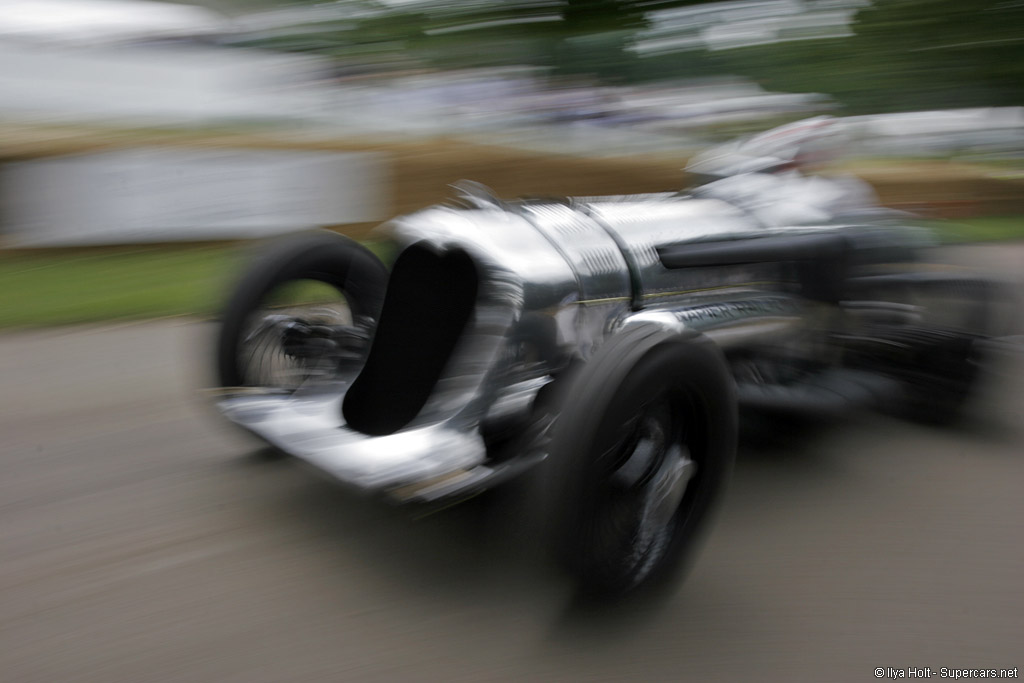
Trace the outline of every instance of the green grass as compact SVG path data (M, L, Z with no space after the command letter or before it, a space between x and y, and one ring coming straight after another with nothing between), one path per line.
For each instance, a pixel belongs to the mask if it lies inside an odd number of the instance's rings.
M215 312L239 264L239 249L232 247L153 247L133 250L99 250L17 253L0 254L0 327L36 326L194 314L204 315Z
M33 327L105 321L154 318L182 315L211 315L217 312L232 283L251 254L247 248L236 246L156 246L131 249L98 249L0 253L0 328ZM1024 216L968 219L934 224L941 238L947 243L1024 239ZM369 245L379 253L382 245Z
M948 243L981 242L1020 239L1024 239L1024 216L1009 216L1007 217L991 217L949 220L935 223L931 225L943 242Z

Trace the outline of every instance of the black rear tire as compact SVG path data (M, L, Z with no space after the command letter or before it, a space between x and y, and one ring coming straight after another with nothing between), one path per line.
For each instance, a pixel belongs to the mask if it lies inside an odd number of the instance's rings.
M736 452L737 414L734 383L719 349L703 338L684 339L655 325L641 325L612 337L579 372L566 396L572 397L557 419L551 451L554 490L561 505L562 523L556 536L556 551L575 578L584 596L601 599L613 598L645 588L662 586L680 573L726 484Z
M291 236L271 244L244 274L225 305L221 319L216 352L217 378L221 386L230 387L258 384L253 381L242 352L244 341L262 307L276 291L295 281L312 281L326 284L334 288L350 310L352 318L367 326L377 319L382 305L388 277L387 268L374 254L360 244L335 233L322 231Z
M926 330L916 334L925 341L915 340L913 359L902 374L904 394L898 412L906 418L923 424L936 426L955 424L964 412L966 406L974 394L979 378L979 370L983 361L974 344L980 337L958 331Z

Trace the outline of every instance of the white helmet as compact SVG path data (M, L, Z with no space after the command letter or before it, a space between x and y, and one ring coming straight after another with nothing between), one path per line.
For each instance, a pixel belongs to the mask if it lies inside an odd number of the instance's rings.
M695 156L687 166L688 171L699 175L723 177L748 173L767 173L823 164L837 157L845 144L845 135L840 120L830 116L817 116L781 126L710 150Z

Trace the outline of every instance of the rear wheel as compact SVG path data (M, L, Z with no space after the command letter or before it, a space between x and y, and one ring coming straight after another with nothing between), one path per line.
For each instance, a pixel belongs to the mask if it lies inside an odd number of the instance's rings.
M860 338L875 342L857 349L851 358L868 368L884 368L902 384L902 395L893 408L898 415L929 424L950 424L958 418L975 392L984 358L982 340L998 332L999 312L1004 296L998 284L983 277L939 271L924 271L914 273L863 278L863 290L854 290L863 299L886 302L894 313L902 309L903 317L867 325L859 333Z
M292 391L311 379L336 377L357 372L365 359L370 337L381 307L388 274L384 265L365 247L334 233L320 232L294 236L275 244L245 273L225 306L217 344L217 374L221 386L255 386Z
M645 586L655 586L676 575L704 527L714 502L719 498L734 460L736 432L736 405L731 377L718 349L705 340L684 340L657 327L641 326L613 338L581 370L569 395L578 398L559 415L551 452L565 521L558 539L559 553L587 596L612 598Z
M900 413L914 420L933 425L948 425L959 419L976 393L982 367L986 360L980 342L995 333L998 327L997 312L1001 295L998 284L982 277L949 275L936 278L916 292L913 300L925 313L922 327L909 326L896 332L901 341L905 340L913 355L903 376L906 391Z
M888 339L903 343L910 349L909 358L899 375L903 385L903 396L897 411L905 417L925 424L944 425L955 422L962 414L976 387L982 360L976 350L976 342L980 337L962 331L937 328L911 329L899 330L900 334L890 334Z

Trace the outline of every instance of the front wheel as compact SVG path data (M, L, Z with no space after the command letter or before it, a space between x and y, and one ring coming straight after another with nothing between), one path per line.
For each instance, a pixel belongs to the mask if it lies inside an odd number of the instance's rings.
M564 408L556 423L551 455L563 511L557 548L564 562L577 579L584 595L601 598L614 597L673 578L688 556L726 482L735 454L737 417L733 382L720 351L705 339L683 339L656 326L639 326L611 338L581 370L569 395L576 399Z
M387 269L371 251L349 239L328 231L295 235L273 244L243 275L224 308L217 343L216 357L218 381L222 387L255 386L291 392L313 378L328 378L356 372L366 358L368 344L382 304L388 276Z

